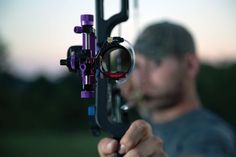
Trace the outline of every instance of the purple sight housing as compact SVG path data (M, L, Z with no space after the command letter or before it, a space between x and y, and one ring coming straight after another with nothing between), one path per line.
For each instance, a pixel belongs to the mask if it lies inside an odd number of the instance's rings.
M81 26L75 26L74 31L76 33L82 33L82 42L83 40L82 47L82 54L84 54L87 58L86 60L80 63L80 65L85 65L80 67L80 69L81 73L82 85L81 98L94 98L95 88L95 68L94 64L95 54L95 32L93 26L94 22L94 18L93 15L88 14L84 14L80 16ZM81 68L81 67L85 67L83 68Z

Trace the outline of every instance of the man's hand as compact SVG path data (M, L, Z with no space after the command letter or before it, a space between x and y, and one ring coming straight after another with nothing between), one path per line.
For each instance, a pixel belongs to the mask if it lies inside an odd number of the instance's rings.
M162 142L159 138L154 136L152 132L152 128L151 128L150 124L149 124L143 120L138 120L134 122L133 122L130 127L120 141L120 143L117 141L113 139L107 138L102 139L99 143L98 146L98 150L101 157L112 157L117 152L121 153L119 154L124 154L124 157L167 157L167 156L163 150L162 146Z

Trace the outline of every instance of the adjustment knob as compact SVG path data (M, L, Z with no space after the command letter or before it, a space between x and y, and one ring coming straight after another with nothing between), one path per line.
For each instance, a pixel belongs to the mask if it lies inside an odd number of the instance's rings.
M82 33L83 31L82 27L78 26L75 26L74 28L74 32L77 33Z
M61 59L60 61L60 65L67 66L67 60L65 59Z
M93 26L94 19L93 15L89 14L85 14L81 15L81 25L83 26L84 25L88 25Z

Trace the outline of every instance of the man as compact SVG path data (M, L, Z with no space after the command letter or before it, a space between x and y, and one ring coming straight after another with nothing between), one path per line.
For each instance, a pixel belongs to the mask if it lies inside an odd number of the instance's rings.
M138 110L141 116L149 122L139 120L132 123L130 127L119 143L115 139L106 138L102 139L98 146L99 153L103 157L110 157L113 153L117 151L127 157L184 157L231 157L235 156L235 144L233 132L227 124L221 119L212 113L202 107L196 91L195 82L199 67L199 61L195 52L195 47L193 39L191 35L186 29L179 25L167 22L162 22L147 27L138 38L135 44L135 49L137 54L136 59L136 68L130 80L122 89L122 94L127 100L131 104L137 105Z

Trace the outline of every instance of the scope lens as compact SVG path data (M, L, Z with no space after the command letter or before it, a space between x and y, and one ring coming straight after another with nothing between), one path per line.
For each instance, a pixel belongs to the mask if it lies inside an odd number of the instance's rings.
M100 71L107 77L115 80L118 85L123 83L127 81L130 76L134 68L135 64L135 54L134 50L129 42L123 39L123 41L114 40L106 43L101 49L100 54Z
M129 71L131 66L131 57L127 49L120 47L116 47L109 49L104 55L102 59L102 68L104 73L110 77L115 79L124 78Z

